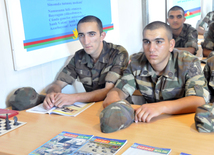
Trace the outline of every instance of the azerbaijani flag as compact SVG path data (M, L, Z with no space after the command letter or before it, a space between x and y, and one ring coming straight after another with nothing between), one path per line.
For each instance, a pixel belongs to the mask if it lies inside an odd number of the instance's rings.
M78 40L78 32L76 32L76 36L74 33L70 33L57 35L44 37L42 38L38 38L29 40L25 40L23 41L24 47L24 49L27 49L27 51L31 51L37 49L43 48L55 45L64 43L73 41ZM105 32L111 30L113 30L113 24L109 24L111 25L106 25L103 27L103 31Z
M197 16L201 15L201 7L196 7L198 8L194 8L189 10L185 10L185 18L187 19Z

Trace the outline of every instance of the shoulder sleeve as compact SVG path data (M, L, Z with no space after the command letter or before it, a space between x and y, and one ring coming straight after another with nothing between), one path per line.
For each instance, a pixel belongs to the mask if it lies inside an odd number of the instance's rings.
M205 47L205 49L214 50L214 23L212 24L211 24L209 28L208 33L202 45L203 50Z
M136 77L141 71L142 65L139 65L141 59L143 54L141 53L137 53L132 55L131 60L127 68L124 70L123 75L118 81L115 87L120 89L126 94L131 96L137 88L136 83Z
M212 12L209 12L204 18L199 25L200 26L204 28L206 31L207 29L207 28L209 25L211 18L210 20Z
M123 70L127 67L129 59L129 56L127 50L123 47L119 45L113 45L117 47L113 50L118 50L118 51L110 67L111 67L108 73L105 78L106 83L107 82L110 82L115 84L120 77L121 77Z
M210 99L210 94L208 89L207 82L202 71L200 61L199 62L198 58L194 57L192 60L192 61L188 67L188 72L186 76L186 82L185 89L186 91L185 96L198 96L203 97L206 103L208 103Z
M123 75L117 82L115 86L117 88L121 89L126 95L130 95L131 96L134 92L136 89L135 77L134 76L132 73L131 64L133 62L130 62L130 63L126 69L124 70Z
M188 32L187 31L188 36L187 37L187 41L185 45L185 47L191 47L195 48L195 53L198 49L198 34L196 29L191 26L190 25Z
M200 132L214 132L214 104L212 103L208 104L205 104L201 106L198 107L195 114L195 117L194 117L196 129Z

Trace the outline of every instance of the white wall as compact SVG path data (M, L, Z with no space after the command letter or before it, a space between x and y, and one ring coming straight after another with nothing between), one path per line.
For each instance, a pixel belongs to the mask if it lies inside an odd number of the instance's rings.
M7 107L7 101L11 94L17 89L21 87L25 87L29 86L34 88L39 93L45 93L45 87L51 83L69 58L65 58L50 62L37 66L26 69L19 71L14 71L10 40L9 36L8 25L6 15L5 4L5 0L1 0L0 3L0 55L0 85L1 83L0 92L0 108L4 108ZM109 31L107 34L106 41L111 41L111 42L123 45L128 51L130 55L139 51L142 45L142 23L141 4L141 0L111 0L112 4L112 18L114 25L114 31ZM81 85L78 84L73 86L65 88L64 91L66 93L72 93L78 91L83 91Z
M165 22L165 12L166 8L165 7L165 0L148 0L149 14L149 23L155 21L160 21Z

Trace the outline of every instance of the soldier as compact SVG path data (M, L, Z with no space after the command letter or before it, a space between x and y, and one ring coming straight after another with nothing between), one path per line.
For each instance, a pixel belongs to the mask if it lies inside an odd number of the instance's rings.
M174 41L175 39L175 48L179 49L180 50L184 50L188 51L193 54L196 55L196 53L198 49L198 34L196 29L194 28L189 24L184 23L185 21L186 20L184 11L182 7L178 6L173 6L168 12L168 18L167 20L172 30L173 36Z
M206 33L209 27L210 23L212 23L214 20L214 11L212 11L208 13L207 14L198 26L197 30L198 32L198 34L205 35L206 38Z
M172 38L172 32L170 26L162 22L157 21L149 24L143 29L143 47L144 51L136 54L132 57L128 67L124 70L123 75L118 81L114 88L108 93L106 98L103 103L104 108L114 102L124 99L133 94L136 89L139 89L148 104L144 104L135 111L135 122L141 121L144 122L150 122L151 119L164 113L169 114L178 114L195 112L197 107L206 103L209 101L209 93L206 81L202 71L199 59L195 56L186 51L181 52L174 48L175 42Z
M127 66L128 62L128 54L125 48L119 45L115 45L104 41L106 34L103 30L102 23L97 17L93 16L85 16L78 22L77 27L79 40L83 47L83 49L77 51L66 67L64 68L58 76L56 81L53 82L47 90L47 94L43 104L45 109L49 109L54 106L61 107L64 105L68 105L72 104L76 102L86 102L99 101L104 100L108 91L115 86L114 85L122 73L123 68ZM67 94L61 93L62 88L69 84L72 85L75 79L79 79L82 83L86 91L85 93Z
M210 56L208 55L212 52L213 53L212 51L214 51L214 22L212 23L211 23L207 33L207 35L204 41L204 42L201 43L203 50L203 56L208 57Z
M213 123L214 117L214 103L213 105L214 99L214 73L214 57L212 56L209 58L208 58L205 66L203 71L206 79L208 83L208 87L210 92L211 98L209 103L198 107L195 114L195 123L196 129L200 132L214 132L214 121ZM210 55L214 53L212 52L211 52Z
M214 102L214 73L213 75L214 71L214 58L213 56L209 58L208 58L205 66L203 71L206 79L208 83L208 87L210 92L211 98L210 102Z

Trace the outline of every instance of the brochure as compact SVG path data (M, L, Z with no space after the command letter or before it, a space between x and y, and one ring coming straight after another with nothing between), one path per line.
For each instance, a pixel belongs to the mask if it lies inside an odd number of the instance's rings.
M66 106L64 106L61 108L53 107L52 109L48 110L46 110L43 106L43 104L40 104L30 109L26 110L26 112L36 113L47 114L57 114L65 116L71 116L75 117L76 116L80 113L88 108L94 104L95 102L88 103L76 102L74 104Z
M84 134L74 133L64 131L59 134L41 146L30 153L29 155L60 155L84 155L102 155L113 155L115 154L126 144L127 140L113 139Z
M113 139L106 138L102 137L94 136L84 145L78 150L73 154L77 155L81 155L85 154L90 155L113 155L117 153L127 142L127 140Z
M171 149L165 148L160 148L146 145L142 144L135 143L125 151L122 155L134 155L138 154L149 155L169 155L171 151Z
M89 135L74 133L64 131L62 132L47 142L35 150L30 153L29 155L53 155L58 154L62 155L67 154L71 154L73 153L82 146L91 138L93 137L93 135Z

